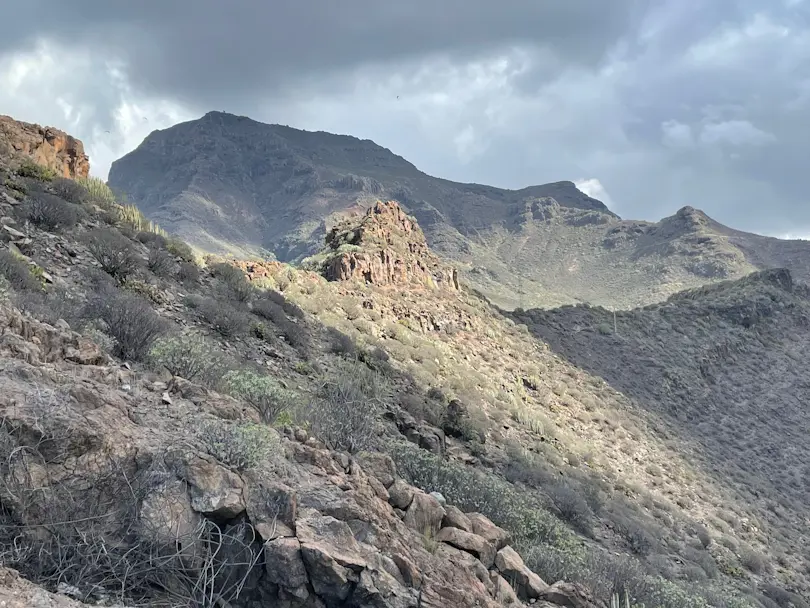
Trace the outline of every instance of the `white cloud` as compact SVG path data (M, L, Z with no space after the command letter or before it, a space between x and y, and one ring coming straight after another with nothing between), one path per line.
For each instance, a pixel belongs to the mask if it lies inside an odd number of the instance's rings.
M692 129L689 125L673 120L669 120L661 123L662 139L665 146L676 148L689 148L695 145L694 138L692 133Z
M747 145L765 145L776 141L775 136L756 127L747 120L730 120L721 122L704 124L701 130L700 137L701 144L729 144L738 146Z
M30 51L17 53L0 58L0 105L5 113L16 119L61 129L82 140L91 163L91 173L105 179L113 161L138 145L149 132L193 117L178 104L163 100L141 98L131 89L121 66L113 62L103 61L89 53L42 42Z
M599 179L595 178L590 178L584 179L575 180L575 186L586 195L601 201L609 208L613 211L614 204L612 199Z

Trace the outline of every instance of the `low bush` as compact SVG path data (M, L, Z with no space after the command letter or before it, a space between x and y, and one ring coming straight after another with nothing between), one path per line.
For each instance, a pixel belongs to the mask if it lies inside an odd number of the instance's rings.
M327 335L330 345L330 350L332 353L346 356L350 358L355 358L357 355L357 347L353 339L349 336L335 328L331 327L327 327Z
M100 228L91 231L84 238L89 251L104 271L121 283L128 277L136 273L141 268L141 260L131 241L113 229Z
M31 271L28 263L8 250L0 250L0 275L4 277L15 291L37 291L42 289L42 284L34 275Z
M14 299L15 305L35 318L54 326L61 319L68 323L74 329L78 328L81 320L81 307L76 298L72 296L68 290L51 286L49 290L20 291Z
M171 253L185 262L196 264L196 257L191 247L186 243L176 238L168 238L167 240L166 249Z
M304 311L296 304L288 299L281 293L271 289L266 290L266 298L280 306L281 306L285 313L294 318L303 319L305 315Z
M38 164L32 160L26 159L20 165L17 170L19 176L42 181L51 181L57 177L56 172L52 169Z
M272 322L282 333L290 345L298 349L306 349L309 345L309 335L305 327L301 324L296 323L289 319L283 307L270 299L264 298L255 302L253 306L253 310L255 314Z
M226 374L224 378L224 387L228 393L249 403L259 412L263 421L273 425L282 413L295 409L299 399L297 393L284 388L274 379L269 376L255 373L248 370L235 370Z
M147 262L147 268L159 277L168 277L172 275L176 266L175 258L166 250L152 243L149 248Z
M331 449L345 451L352 453L372 448L377 441L378 424L387 400L389 388L384 377L361 364L346 362L329 375L323 376L310 409L309 416L313 433Z
M154 366L165 368L174 376L178 376L211 387L217 387L229 366L229 362L227 358L219 349L217 344L198 332L188 330L174 335L161 337L156 340L149 353L149 359Z
M104 286L96 292L87 304L86 316L99 318L106 324L109 334L115 339L114 354L125 360L139 361L145 359L153 343L166 329L166 324L152 309L148 302L140 297L120 290L112 285Z
M88 191L73 179L60 177L53 180L51 184L51 188L55 195L70 203L78 205L84 203L88 198Z
M212 274L221 281L226 287L231 296L240 302L247 302L250 298L254 291L253 287L250 283L242 270L230 264L224 263L217 263L211 266Z
M181 261L177 273L177 277L179 281L186 285L192 285L199 282L200 274L200 270L197 264L193 262Z
M576 530L587 536L592 536L593 512L580 492L565 481L559 481L544 488L560 518L568 523Z
M168 243L167 239L164 235L148 231L141 231L136 234L135 239L145 245L165 249Z
M26 215L28 220L35 225L47 231L59 231L71 228L79 221L79 208L74 205L63 200L57 196L43 192L37 192L31 194L25 206Z
M228 302L220 301L216 299L196 295L185 298L188 305L198 311L200 315L213 329L226 338L246 335L250 327L250 317L243 311L238 309Z
M273 452L281 449L278 435L267 426L254 424L231 424L218 420L216 421L207 421L199 426L197 434L202 445L207 452L222 463L239 471L243 471L257 466L263 461L271 457Z

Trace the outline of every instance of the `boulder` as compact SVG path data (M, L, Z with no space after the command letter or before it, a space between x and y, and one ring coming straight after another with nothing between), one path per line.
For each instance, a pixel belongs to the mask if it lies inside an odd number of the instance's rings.
M519 597L523 599L537 599L549 587L546 583L526 566L521 557L512 547L506 546L496 554L494 563L499 573L512 584Z
M246 508L249 520L263 540L267 541L280 537L295 536L295 522L297 514L297 496L295 490L278 480L263 478L265 479L250 479Z
M507 580L502 577L499 573L493 571L490 573L493 586L492 596L503 605L516 605L520 603L517 595Z
M489 568L493 565L495 558L495 546L481 537L454 527L447 527L441 529L436 536L437 541L443 542L465 551L477 557L485 567Z
M396 467L391 457L386 454L373 452L360 452L355 457L365 472L378 480L388 489L393 484L396 479Z
M304 519L299 519L296 526L298 539L301 543L301 549L303 560L310 575L310 582L316 593L329 605L345 601L359 580L360 574L368 565L348 524L332 517L313 514Z
M472 532L472 524L470 520L461 510L454 506L450 505L444 507L446 512L445 517L442 523L442 527L450 527L457 528L466 532Z
M416 490L411 503L406 512L404 523L412 529L422 534L436 535L441 528L441 524L445 515L445 510L435 498L423 492Z
M467 515L472 527L472 532L492 543L498 551L511 543L511 537L509 533L503 529L497 526L485 516L479 513L471 513Z
M537 596L538 600L569 608L605 608L606 603L601 601L597 601L584 587L578 584L559 581L548 587Z
M308 583L308 577L302 556L300 541L296 538L277 538L264 543L265 568L269 581L291 591L296 590Z
M412 486L408 485L404 480L398 479L388 488L389 498L389 503L395 508L404 510L408 508L413 500L415 490Z
M191 455L175 460L179 477L188 483L192 508L199 513L215 516L224 519L232 519L245 511L246 507L244 495L245 491L244 483L238 475L218 463L213 457L196 455Z

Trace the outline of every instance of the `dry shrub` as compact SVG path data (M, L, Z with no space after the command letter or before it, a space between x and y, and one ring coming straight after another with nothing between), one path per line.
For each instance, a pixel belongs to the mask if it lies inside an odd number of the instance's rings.
M353 453L373 448L377 440L379 420L387 402L389 387L387 382L382 375L361 364L353 362L345 362L331 374L322 378L316 394L316 398L310 408L309 416L314 434L331 449Z
M138 470L102 451L87 453L89 445L83 445L84 459L92 458L91 466L76 468L58 476L41 478L42 471L55 464L61 466L68 455L68 442L50 427L54 411L63 406L67 395L44 402L38 434L5 422L0 424L0 497L4 503L0 515L0 562L19 571L24 577L52 591L67 587L78 600L91 604L139 606L211 606L210 596L226 605L241 596L247 579L262 558L262 543L250 525L245 523L224 527L204 518L173 536L145 525L141 516L149 497L169 487L176 480L169 466L157 459Z
M68 202L76 205L85 203L88 198L88 193L86 189L74 180L67 178L60 177L51 181L51 188L55 195Z
M72 228L76 225L80 217L80 208L54 195L43 192L36 192L31 194L25 206L26 215L28 220L35 225L47 231L60 231Z
M228 263L217 263L211 266L212 274L217 278L225 285L230 296L241 302L245 302L249 300L254 291L253 287L250 283L242 270Z
M197 310L201 317L207 322L221 335L226 338L246 335L250 327L250 318L245 312L234 307L231 303L196 295L186 297L186 304Z
M147 268L159 277L168 277L172 275L176 266L175 257L171 255L168 251L156 245L152 244L149 248L147 263Z
M118 232L111 229L99 228L88 233L85 237L86 244L91 254L97 261L103 270L122 284L128 277L136 273L141 268L141 261L131 241Z
M106 324L109 334L115 339L114 354L125 360L139 361L145 359L154 341L166 330L167 324L153 310L147 301L136 295L122 291L111 285L102 285L87 304L85 316L100 319Z

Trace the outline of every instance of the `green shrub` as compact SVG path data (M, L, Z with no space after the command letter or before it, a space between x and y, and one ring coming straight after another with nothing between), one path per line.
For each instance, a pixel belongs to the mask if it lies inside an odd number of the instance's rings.
M217 345L199 332L188 330L175 335L162 337L156 340L149 353L149 358L153 365L165 368L174 376L178 376L193 381L197 381L204 385L213 387L218 385L228 367L228 360L219 350Z
M191 247L183 241L176 238L168 238L166 247L168 251L182 260L182 261L196 264L196 257Z
M389 445L389 451L397 465L397 469L406 480L426 491L437 491L443 494L448 502L467 512L481 512L496 524L513 533L513 544L518 551L537 545L556 547L574 551L579 543L574 535L552 514L540 508L538 497L516 489L513 485L491 474L447 461L408 442L397 442Z
M42 284L34 275L31 271L28 263L10 251L6 250L0 250L0 276L4 277L13 289L19 291L34 291L42 289Z
M56 172L52 169L38 164L31 160L25 159L21 164L17 170L18 175L42 181L51 181L57 177Z
M169 235L158 225L154 222L146 218L138 207L134 205L121 205L116 207L119 218L119 222L125 227L135 232L149 232L165 237Z
M281 449L278 435L271 429L263 425L251 424L243 424L235 425L226 423L222 421L206 421L198 428L198 437L206 452L224 464L239 471L243 471L255 467L272 456L274 452Z
M116 203L116 196L104 181L95 177L89 177L85 178L77 178L76 183L86 190L88 197L87 202L103 208L108 208Z
M140 269L141 261L131 241L116 231L104 228L99 228L88 233L84 238L89 251L104 271L121 283Z
M224 381L225 389L228 393L249 403L259 412L264 422L274 424L281 414L295 408L298 401L298 394L284 388L274 379L266 375L262 375L246 370L235 370L225 374Z

